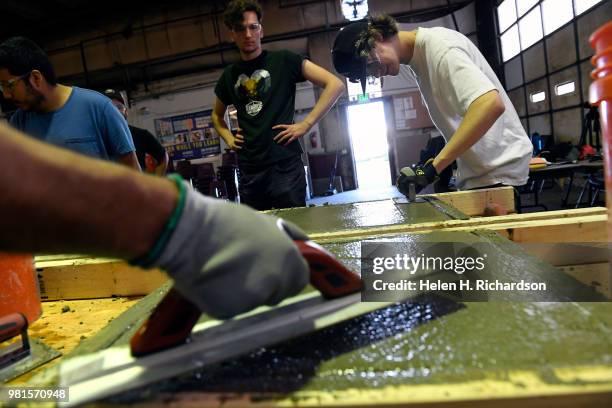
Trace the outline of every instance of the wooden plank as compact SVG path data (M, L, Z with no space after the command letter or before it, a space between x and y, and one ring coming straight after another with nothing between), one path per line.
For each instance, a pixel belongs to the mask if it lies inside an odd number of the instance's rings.
M440 229L453 230L485 229L498 231L507 237L518 242L527 242L530 238L534 241L545 239L553 241L539 241L543 242L556 242L560 240L564 242L607 242L605 225L607 217L605 208L598 207L585 209L552 211L539 213L513 214L502 216L472 218L468 220L449 220L445 221L415 224L405 224L338 231L310 235L311 239L320 242L376 236L384 236L408 233L422 233ZM534 228L540 226L573 225L587 235L570 235L566 237L556 229L547 234L546 229L540 230L538 236L534 232L531 236L526 232L521 234L521 229ZM579 225L582 220L588 224L583 226Z
M426 196L435 197L444 202L452 206L470 217L483 215L488 204L496 203L501 206L509 213L516 213L514 197L514 191L512 187L499 187L497 188L483 189L434 194Z
M495 231L515 242L524 243L541 243L545 242L556 243L592 242L599 243L608 242L606 229L607 221L607 215L593 215L580 217L543 220L508 220L505 222L484 223L478 226L472 225L463 226L465 225L452 226L444 229L450 231L461 231L480 228Z
M149 293L165 282L168 278L166 274L159 270L145 270L132 266L121 260L105 258L72 258L68 255L68 259L40 260L37 256L35 260L42 300L77 299L83 299L100 298L116 296L141 296Z

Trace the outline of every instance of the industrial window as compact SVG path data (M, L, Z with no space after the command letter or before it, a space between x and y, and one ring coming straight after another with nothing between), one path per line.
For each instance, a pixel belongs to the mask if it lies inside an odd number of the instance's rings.
M519 17L523 15L533 7L538 1L539 0L517 0L517 7L518 15Z
M601 2L603 0L574 0L575 6L576 15L582 14L582 13L586 11L596 4Z
M536 7L523 18L519 22L519 27L521 47L523 50L536 43L543 37L542 28L542 21L539 7Z
M501 37L501 44L503 59L503 61L507 61L518 54L521 51L519 39L518 25L513 25L510 29L505 32Z
M500 31L503 32L514 23L515 23L517 18L515 5L514 0L504 0L497 9L498 18Z
M531 102L535 103L543 101L546 99L546 95L544 91L539 91L541 92L535 92L530 94L530 98Z
M520 117L528 133L537 132L550 134L567 139L580 138L560 119L567 115L559 111L581 112L583 104L587 102L588 84L589 59L593 53L588 44L588 35L606 21L612 20L612 0L498 0L496 13L502 68L507 89L523 100L514 102L523 106ZM543 121L535 121L531 118L547 116L546 126ZM557 98L564 98L563 103L547 103L549 98L554 102ZM563 95L572 96L565 99ZM532 89L527 92L518 91Z
M567 82L555 85L554 90L555 88L555 93L558 97L559 96L566 94L573 93L575 90L575 82L573 81L569 81Z
M573 7L572 0L546 0L542 2L542 15L544 26L544 34L547 35L559 28L573 18Z
M503 0L497 8L497 14L501 45L503 63L537 42L545 35L549 35L577 16L583 13L602 1L601 0ZM519 33L515 32L518 25ZM515 43L520 41L520 45Z

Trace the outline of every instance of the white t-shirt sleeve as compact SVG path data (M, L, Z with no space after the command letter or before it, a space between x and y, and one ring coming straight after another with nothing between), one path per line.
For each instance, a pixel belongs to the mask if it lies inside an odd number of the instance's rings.
M463 50L456 48L450 48L440 60L436 68L436 77L442 97L447 98L450 103L458 108L463 116L467 111L472 102L476 99L489 91L497 89L493 83L478 66L474 64L470 58Z

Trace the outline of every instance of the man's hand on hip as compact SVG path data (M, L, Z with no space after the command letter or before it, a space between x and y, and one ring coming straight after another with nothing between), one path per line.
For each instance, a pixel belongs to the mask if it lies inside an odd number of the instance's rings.
M234 151L238 151L239 150L243 147L244 141L244 137L241 133L242 130L238 128L237 130L236 128L236 133L232 133L233 138L229 144L230 149Z
M289 125L283 124L276 125L271 128L275 130L280 129L284 129L274 137L274 141L279 144L286 146L295 140L301 137L311 129L312 125L305 121L303 121L296 124Z

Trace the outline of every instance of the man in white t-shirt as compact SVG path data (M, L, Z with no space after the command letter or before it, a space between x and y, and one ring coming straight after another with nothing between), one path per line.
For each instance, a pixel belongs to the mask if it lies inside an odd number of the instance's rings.
M432 28L420 28L414 31L398 31L397 24L391 17L384 15L348 25L339 32L332 51L334 65L337 71L353 82L360 81L365 92L366 77L370 76L381 77L388 75L398 75L401 63L408 65L414 75L433 122L448 142L437 156L423 165L402 169L397 183L401 190L408 182L416 184L417 192L435 180L438 175L456 160L458 168L456 185L460 189L470 189L501 185L520 186L527 182L532 145L511 102L495 74L476 46L465 36L455 31L440 27Z

